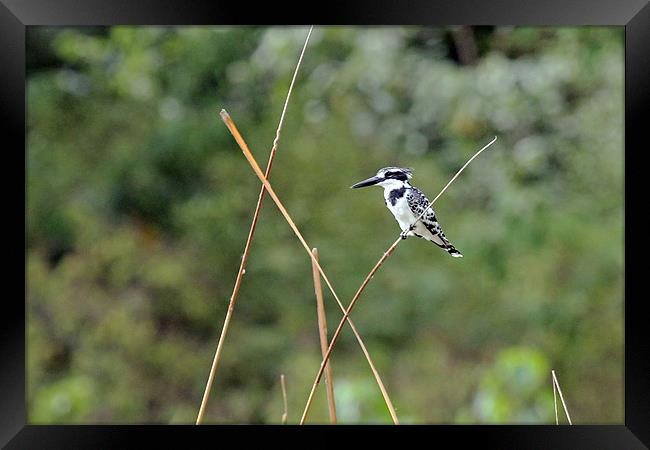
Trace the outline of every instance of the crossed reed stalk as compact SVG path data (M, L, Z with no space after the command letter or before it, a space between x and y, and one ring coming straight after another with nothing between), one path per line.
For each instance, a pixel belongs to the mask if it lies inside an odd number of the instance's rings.
M262 181L262 185L239 269L215 354L197 418L196 425L201 424L205 415L205 411L223 349L224 342L229 328L247 262L249 252L262 204L267 190L276 203L303 245L335 299L340 309L345 312L343 305L317 260L312 253L301 234L273 191L268 181L279 140L282 126L291 94L313 27L312 26L307 34L286 98L267 165L265 173L262 172L243 139L226 112L222 111L221 115L228 126L227 118L232 123L228 127L247 157L252 159L256 173ZM348 321L376 380L392 419L395 424L399 423L395 410L383 382L357 329L352 321Z
M197 425L201 424L203 420L208 400L222 353L225 340L232 317L247 263L249 252L266 191L264 186L262 186L259 194L241 261L229 303L226 315L207 381L201 404L196 421ZM284 104L268 160L265 175L268 178L271 172L280 137L281 131L288 105L298 72L314 26L311 26L307 35L295 69Z

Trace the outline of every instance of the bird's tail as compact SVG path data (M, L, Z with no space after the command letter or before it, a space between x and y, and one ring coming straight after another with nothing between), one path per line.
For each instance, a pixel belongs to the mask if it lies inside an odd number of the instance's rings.
M431 241L449 253L453 257L458 258L463 256L449 241L444 234L441 232ZM441 242L437 242L438 239Z
M459 258L457 257L463 257L463 256L453 245L449 244L443 249L445 250L453 257Z

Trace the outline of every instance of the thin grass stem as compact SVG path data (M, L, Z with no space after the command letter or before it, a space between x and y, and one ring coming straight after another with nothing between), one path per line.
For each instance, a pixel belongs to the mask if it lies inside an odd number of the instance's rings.
M566 416L570 425L572 425L572 423L570 415L564 399L563 396L561 388L558 381L554 370L551 371L554 382L560 397L561 402L563 406Z
M282 424L285 425L287 424L288 416L288 406L286 388L285 382L285 378L284 374L281 374L280 380L281 384L281 388L283 400L283 413L281 419Z
M557 403L557 391L555 383L555 381L552 376L553 397L554 403L554 408L556 425L559 425L559 421Z

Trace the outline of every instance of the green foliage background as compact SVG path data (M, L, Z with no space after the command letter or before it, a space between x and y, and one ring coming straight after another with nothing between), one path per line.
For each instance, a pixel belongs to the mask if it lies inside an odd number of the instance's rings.
M318 27L314 31L289 109L271 180L311 246L318 247L323 265L346 304L370 268L399 232L377 188L350 192L349 186L389 164L414 168L414 183L432 197L476 150L498 134L497 144L480 156L435 205L445 231L466 257L458 261L423 240L407 239L373 280L353 314L404 423L550 423L554 421L550 368L556 369L574 423L623 423L623 28L426 28L362 28ZM30 28L28 32L27 270L28 342L28 406L30 423L192 423L196 416L260 185L217 114L223 106L231 113L261 164L265 163L306 28L114 27L110 28ZM279 376L286 374L290 423L298 420L320 360L310 261L270 199L264 206L240 296L207 413L207 423L279 423L282 412ZM339 419L343 422L389 423L389 416L361 352L347 327L332 359ZM327 421L324 391L320 390L310 417L313 422ZM341 315L330 295L325 296L331 330Z

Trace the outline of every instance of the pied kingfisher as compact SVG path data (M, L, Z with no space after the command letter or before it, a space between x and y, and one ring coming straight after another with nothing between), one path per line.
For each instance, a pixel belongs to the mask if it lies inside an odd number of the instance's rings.
M418 189L410 184L408 180L412 177L412 171L406 168L386 167L379 170L375 176L355 184L350 188L357 188L378 185L384 188L385 203L396 219L402 230L402 239L414 235L432 242L448 252L452 257L462 257L461 253L448 241L437 220L435 213L430 206L426 212L415 225L414 221L423 213L429 202L425 195Z

